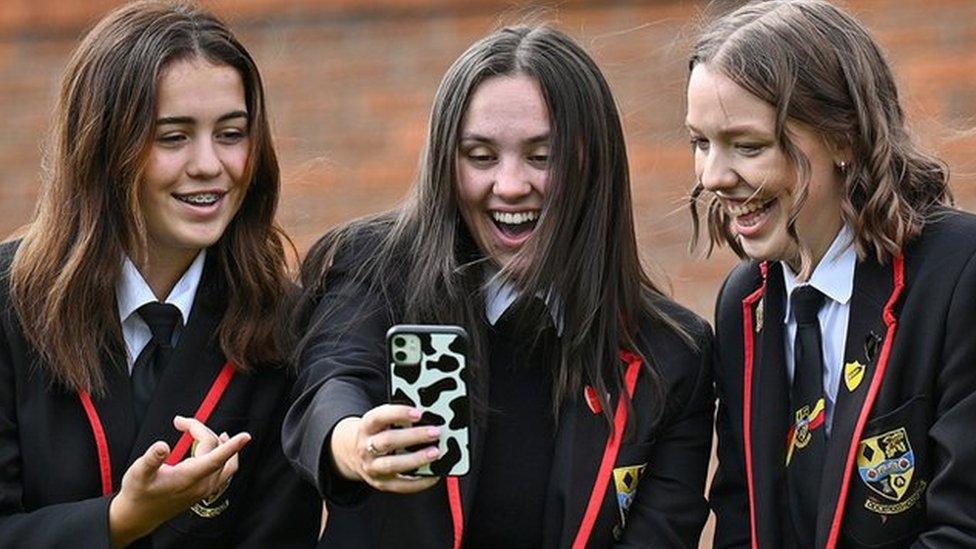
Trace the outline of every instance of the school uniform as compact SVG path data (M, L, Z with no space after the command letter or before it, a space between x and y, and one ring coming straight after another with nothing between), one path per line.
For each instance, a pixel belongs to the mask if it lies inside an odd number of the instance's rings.
M646 365L635 355L622 353L618 364L634 401L629 409L621 404L620 394L611 394L614 417L613 437L590 387L562 405L558 422L531 416L532 408L550 417L545 396L552 384L533 360L545 360L545 340L542 353L521 341L511 324L497 321L498 311L486 311L489 363L468 387L475 401L489 404L476 407L470 433L471 470L466 476L445 478L428 490L404 496L375 490L364 483L344 480L333 469L329 446L332 429L343 417L360 416L388 400L388 367L385 350L385 332L398 321L397 304L389 305L352 278L352 272L375 246L360 242L341 251L328 274L328 284L310 324L311 338L302 355L303 370L296 386L298 396L283 425L284 451L303 476L315 484L328 502L329 516L320 547L407 548L452 548L483 545L496 536L536 547L695 547L707 514L703 488L710 446L713 403L709 366L711 339L709 327L691 313L660 297L657 304L689 330L700 348L692 349L665 327L646 319L641 329ZM655 424L651 411L659 398L652 392L651 375L659 375L667 393L662 420ZM492 384L500 384L499 376L512 376L502 394L492 396ZM494 406L528 420L521 423L495 413ZM507 448L505 442L521 434L524 448ZM542 339L559 337L559 321L555 316L553 329ZM531 530L506 537L505 528ZM512 395L520 389L538 399ZM516 514L498 504L507 499Z
M816 508L814 539L795 539L787 496L787 460L794 442L789 401L792 368L787 362L790 324L787 312L790 281L779 263L751 261L736 267L726 280L717 301L715 379L719 402L717 421L719 467L711 491L711 504L717 516L715 547L886 547L976 547L976 449L971 432L976 414L976 216L948 209L940 211L901 255L882 265L872 258L857 260L849 287L845 327L832 337L838 326L819 315L825 343L841 350L839 354L824 353L824 395L828 405L827 438ZM833 298L826 292L835 314L846 292L835 287Z
M177 329L175 349L154 390L141 425L134 419L130 371L134 356L149 338L147 326L123 311L136 309L139 290L121 283L117 294L128 353L105 357L105 395L87 395L88 402L77 392L54 385L45 370L36 364L37 354L24 337L9 297L9 269L17 244L7 244L0 248L0 329L0 547L109 547L108 509L113 493L118 491L124 472L154 441L163 440L175 450L182 435L171 425L175 414L193 418L206 398L213 406L206 424L214 433L248 431L253 439L240 453L240 468L223 491L168 521L134 545L149 547L314 547L321 507L314 491L292 472L280 450L279 425L288 405L292 379L282 368L259 367L252 373L232 373L215 337L226 306L226 290L215 262L199 257L171 295L185 320Z

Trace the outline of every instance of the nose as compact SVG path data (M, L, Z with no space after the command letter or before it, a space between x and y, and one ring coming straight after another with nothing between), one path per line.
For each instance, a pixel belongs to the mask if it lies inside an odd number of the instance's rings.
M515 202L531 193L532 187L530 180L531 175L530 170L524 163L516 159L506 159L501 162L496 172L492 190L493 194L507 202Z
M187 174L191 177L197 179L212 179L218 176L222 171L222 164L216 144L210 139L200 139L195 142L192 153L192 157L187 165Z
M700 161L701 165L699 176L701 184L708 190L713 192L721 190L727 190L737 185L739 181L739 177L732 165L727 156L716 147L712 147Z

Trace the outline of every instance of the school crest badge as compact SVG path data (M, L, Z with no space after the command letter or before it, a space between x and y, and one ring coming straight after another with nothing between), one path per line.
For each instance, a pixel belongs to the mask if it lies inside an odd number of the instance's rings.
M905 428L900 428L860 441L857 457L857 467L862 481L875 493L891 501L898 502L905 496L911 482L915 467L915 457Z
M223 498L230 484L230 480L216 492L193 505L190 508L193 513L202 518L213 518L223 513L229 506L230 502L229 498Z
M637 492L637 487L643 472L646 467L646 462L645 464L615 468L613 474L617 497L617 501L620 514L620 524L614 528L614 536L618 541L621 537L626 523L626 516L629 508L632 504Z
M851 392L855 391L861 383L864 377L866 366L855 360L856 361L846 363L844 370L844 379L847 389Z

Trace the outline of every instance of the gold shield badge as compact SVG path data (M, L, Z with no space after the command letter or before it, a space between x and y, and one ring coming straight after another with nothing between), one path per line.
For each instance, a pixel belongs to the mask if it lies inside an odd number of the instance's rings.
M616 489L618 506L620 514L620 522L618 526L614 528L614 537L619 541L626 523L626 515L637 493L638 484L647 463L638 465L621 467L613 469L614 483Z
M867 367L856 360L845 364L844 373L844 379L847 389L851 392L855 391L862 382Z
M903 427L860 441L857 457L858 472L863 481L871 490L889 500L897 502L905 496L913 476L915 465L915 457L906 431Z

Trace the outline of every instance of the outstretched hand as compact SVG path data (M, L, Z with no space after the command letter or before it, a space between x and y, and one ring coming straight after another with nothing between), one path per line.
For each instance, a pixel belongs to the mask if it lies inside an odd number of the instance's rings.
M164 463L172 451L165 442L158 441L151 445L143 455L133 462L124 475L119 492L112 500L109 510L109 524L113 546L122 547L150 533L161 524L223 487L238 469L238 453L252 439L246 431L229 438L226 434L218 436L196 419L175 416L174 425L180 432L188 432L195 441L192 456L173 466Z

